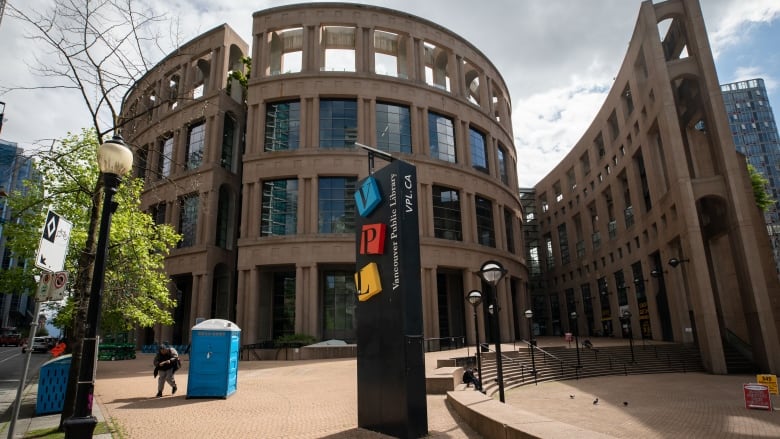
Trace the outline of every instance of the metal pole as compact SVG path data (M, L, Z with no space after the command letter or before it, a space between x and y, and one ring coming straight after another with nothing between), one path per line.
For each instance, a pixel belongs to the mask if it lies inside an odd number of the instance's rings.
M535 359L535 355L534 353L535 347L532 320L531 318L528 319L529 323L529 332L530 336L529 345L531 351L532 365L532 369L531 373L536 376Z
M33 322L32 322L28 341L25 361L22 376L21 375L14 406L13 415L10 422L9 428L8 439L13 439L15 430L15 425L19 415L23 391L26 384L34 339L37 333L38 321L38 316L40 312L40 301L36 300Z
M82 344L82 353L78 377L76 399L74 414L63 423L66 439L87 439L91 437L98 420L92 414L93 395L94 391L98 341L97 333L99 328L100 310L105 274L105 266L110 228L112 215L116 207L112 200L121 180L117 174L104 173L104 198L90 294L85 326L85 334Z
M582 368L581 363L579 346L578 339L578 316L575 311L571 314L573 322L572 329L574 334L575 342L575 346L577 357L577 368Z
M630 347L632 360L632 363L635 363L634 347L632 329L630 318L630 317L628 319L628 331Z
M479 375L480 380L482 380L481 371L482 373L481 364L481 357L480 348L481 348L479 339L478 322L477 310L477 306L475 304L474 309L474 314L476 345L477 352L476 353L477 363L477 367Z
M497 299L497 286L492 284L491 283L492 297L492 302L494 305L493 326L494 330L494 335L496 336L495 347L497 362L497 375L499 391L499 396L500 402L505 403L502 365L501 342L499 318L499 307Z

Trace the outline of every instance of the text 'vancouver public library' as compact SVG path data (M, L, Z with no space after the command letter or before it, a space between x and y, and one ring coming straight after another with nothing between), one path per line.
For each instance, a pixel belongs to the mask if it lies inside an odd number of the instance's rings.
M498 261L508 272L497 285L500 332L504 342L528 338L531 328L539 335L559 335L572 330L569 314L576 310L579 335L626 337L625 310L638 338L697 343L708 371L727 373L724 349L737 344L766 372L780 373L778 284L763 220L753 198L744 158L735 151L699 4L696 0L643 1L626 55L603 108L568 155L533 189L518 190L512 128L510 90L493 64L476 48L451 31L422 18L389 9L355 4L313 3L272 8L254 13L251 50L227 24L206 32L167 57L137 83L125 101L123 135L136 152L136 173L147 181L142 205L160 222L172 223L184 237L165 263L176 299L175 325L139 334L139 345L163 339L186 344L197 318L225 318L242 327L242 344L256 344L293 333L356 342L356 184L368 176L367 153L355 143L372 146L416 166L424 339L463 337L474 344L474 324L465 295L471 290L490 291L477 272L486 260ZM482 341L492 341L487 305L478 317ZM238 71L249 75L245 90L236 78ZM527 309L533 310L533 326L523 315ZM251 57L251 72L243 57Z

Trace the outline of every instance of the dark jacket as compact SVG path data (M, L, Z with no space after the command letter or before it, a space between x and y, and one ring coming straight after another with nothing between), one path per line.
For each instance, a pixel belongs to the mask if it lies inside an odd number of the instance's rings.
M154 364L156 369L162 370L166 370L173 369L174 373L180 366L180 364L178 356L178 352L173 348L169 348L167 352L162 352L158 351L154 358Z

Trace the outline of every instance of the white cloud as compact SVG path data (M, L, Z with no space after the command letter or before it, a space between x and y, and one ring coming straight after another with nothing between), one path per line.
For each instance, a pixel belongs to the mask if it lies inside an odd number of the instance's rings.
M532 186L568 153L584 133L600 108L624 57L642 1L606 0L592 1L548 0L533 1L497 0L475 7L474 1L456 0L365 0L365 3L395 9L419 16L445 27L469 41L492 61L505 80L512 100L514 133L518 155L518 173L521 186ZM69 131L77 131L90 123L80 98L52 90L34 92L14 92L0 97L7 105L2 138L26 145L43 138L61 138ZM168 30L181 43L226 22L251 45L252 14L262 9L296 3L300 0L261 0L253 2L208 2L204 0L174 0L159 2L144 0L145 5L167 11L173 22ZM702 8L714 53L722 53L726 48L751 43L751 26L769 22L780 27L780 0L702 0ZM0 26L0 85L31 83L35 81L25 65L33 55L43 55L22 36L24 32L19 23L6 16ZM776 90L780 74L757 63L747 63L734 75L734 80L760 76L766 80L767 86ZM55 0L16 0L20 7L35 7L38 11Z
M734 1L713 8L714 10L710 17L704 16L711 19L713 23L708 23L708 33L713 54L716 60L722 51L730 47L745 43L750 37L749 28L758 23L769 23L780 17L780 3L776 0L751 0L750 2Z
M518 160L518 178L520 187L531 187L554 168L569 152L590 125L606 98L610 83L596 81L574 83L569 86L546 91L528 97L522 106L516 107L513 116L513 124Z

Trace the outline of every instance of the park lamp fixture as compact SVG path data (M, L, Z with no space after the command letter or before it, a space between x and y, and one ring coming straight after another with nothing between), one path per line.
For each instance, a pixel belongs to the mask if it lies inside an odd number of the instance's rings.
M676 267L683 262L688 262L691 260L687 259L683 259L671 258L668 260L668 264L673 268L677 268Z
M120 136L116 134L113 138L100 145L97 154L97 158L100 171L105 174L113 174L121 177L129 172L133 164L133 155L131 151Z
M482 301L482 295L480 291L478 290L472 290L467 296L467 300L472 306L476 307L480 305Z
M468 293L467 297L467 301L473 306L473 310L475 333L475 337L476 351L475 355L477 362L477 370L481 379L482 374L481 357L480 351L481 349L479 339L479 329L477 313L477 308L482 302L482 293L478 290L473 290Z
M98 331L102 296L104 285L108 243L112 216L117 206L113 199L121 182L121 178L131 170L133 165L133 154L118 134L98 147L97 159L104 183L104 198L102 210L86 319L84 323L85 329L82 344L82 355L78 373L78 381L76 387L76 398L73 415L62 423L66 439L86 439L92 437L97 420L92 414L93 395L95 383L96 361L98 346Z
M497 376L499 391L499 399L501 403L505 403L502 360L500 325L498 315L500 308L497 295L497 284L503 278L507 271L498 261L490 260L482 264L479 273L483 280L491 285L491 302L488 309L492 308L495 314L491 319L495 341L495 347Z
M496 261L486 261L482 266L479 272L482 278L488 283L495 287L500 280L507 272L501 264Z

